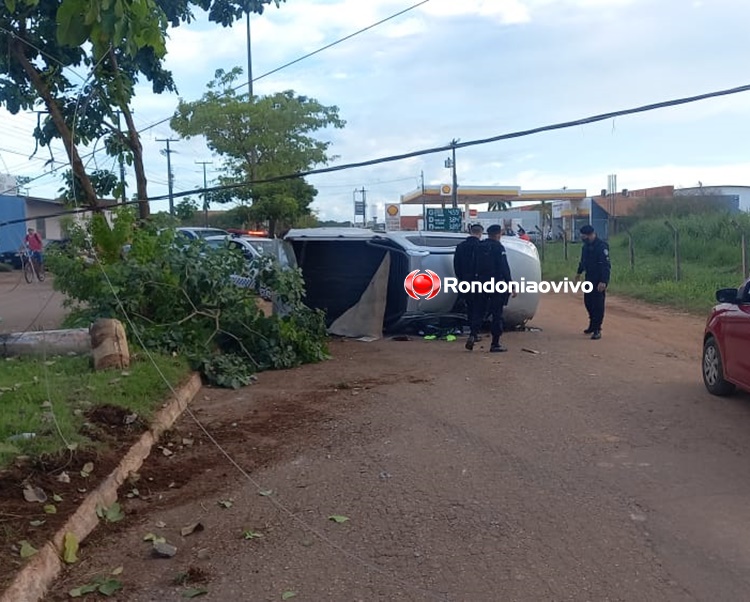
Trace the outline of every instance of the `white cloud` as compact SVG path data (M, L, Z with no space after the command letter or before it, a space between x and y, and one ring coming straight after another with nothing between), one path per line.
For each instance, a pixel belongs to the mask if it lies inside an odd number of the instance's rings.
M339 107L347 128L319 133L321 138L334 142L330 150L341 164L447 145L453 137L467 141L746 83L735 79L745 70L745 26L750 13L746 0L713 0L696 10L683 0L433 0L422 6L254 83L256 95L291 89ZM520 185L527 188L585 188L595 192L606 186L606 175L617 172L621 187L634 188L666 184L749 184L746 143L750 136L750 94L741 94L609 121L457 150L459 185ZM252 19L253 74L257 77L406 8L404 0L333 0L291 0ZM315 205L324 217L350 218L353 188L366 186L370 202L381 206L418 187L422 171L426 182L445 182L451 173L443 166L448 151L406 160L309 177L321 192ZM216 69L246 66L245 20L229 28L213 27L204 18L171 31L167 66L173 70L181 98L196 101L204 92ZM48 152L42 148L34 160L24 161L35 146L29 135L37 120L31 115L11 117L0 111L0 164L29 175L43 174ZM187 191L203 182L201 168L194 161L212 159L202 139L174 143L173 165L176 187ZM166 122L143 135L151 195L166 195L166 161L158 138L176 137ZM139 86L135 107L137 124L144 126L171 115L179 101L176 94L154 96L147 85ZM59 186L56 176L44 176L31 192L54 194ZM56 160L65 157L56 145Z

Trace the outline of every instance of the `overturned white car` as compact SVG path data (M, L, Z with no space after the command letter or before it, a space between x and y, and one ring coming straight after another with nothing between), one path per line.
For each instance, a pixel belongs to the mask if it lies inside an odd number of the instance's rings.
M311 228L290 230L284 238L285 244L291 245L296 262L301 269L306 288L306 304L311 307L325 309L330 333L345 336L380 335L383 330L393 332L422 324L462 325L466 319L458 292L442 290L431 298L408 295L405 289L405 279L416 271L425 273L429 270L442 280L454 277L453 258L456 245L466 238L465 234L405 231L381 233L355 228ZM541 281L541 265L535 244L513 237L503 237L502 242L506 248L513 280ZM509 301L504 313L506 329L521 327L534 317L539 302L539 293L522 291Z

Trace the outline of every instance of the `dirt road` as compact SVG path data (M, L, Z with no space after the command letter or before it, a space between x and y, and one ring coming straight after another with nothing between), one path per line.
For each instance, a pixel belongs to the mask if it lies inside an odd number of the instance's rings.
M20 332L59 328L65 314L61 306L63 298L61 294L53 290L51 277L42 282L26 283L22 271L17 270L10 272L0 272L0 333Z
M205 601L281 600L284 592L297 592L293 600L328 601L386 600L517 601L735 601L749 599L750 584L750 396L743 394L722 401L705 393L699 373L702 320L610 299L602 341L592 341L580 333L586 322L580 298L549 295L533 323L543 331L507 334L508 354L488 354L486 339L470 354L459 341L335 342L331 361L293 371L261 374L257 384L237 392L204 389L195 402L194 413L247 475L243 476L186 415L171 435L171 456L155 450L135 485L141 497L125 501L126 520L101 527L80 552L81 561L68 571L48 600L64 600L68 590L121 566L124 588L114 599L136 602L183 600L188 588L206 588ZM173 559L152 558L144 534L160 534L178 548ZM183 538L179 529L198 520L206 528ZM346 523L328 519L332 515L347 516Z

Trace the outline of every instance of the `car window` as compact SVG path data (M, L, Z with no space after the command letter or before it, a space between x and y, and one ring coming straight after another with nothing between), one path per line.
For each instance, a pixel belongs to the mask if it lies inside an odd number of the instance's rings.
M214 236L227 235L224 231L216 229L208 229L204 230L198 230L197 235L202 238L205 238L210 236Z
M750 282L749 282L744 285L744 288L740 297L742 303L750 303Z

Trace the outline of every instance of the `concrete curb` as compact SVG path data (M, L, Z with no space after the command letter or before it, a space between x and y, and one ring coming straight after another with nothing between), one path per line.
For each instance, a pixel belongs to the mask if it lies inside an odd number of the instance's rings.
M163 432L171 427L200 389L202 382L199 374L194 373L186 384L177 390L176 398L169 401L155 416L150 427L130 449L111 473L95 490L88 494L77 510L57 532L19 572L10 586L0 597L0 602L37 602L42 599L62 570L63 541L66 533L73 533L80 543L92 532L99 522L96 512L98 505L108 507L117 500L118 489L131 473L138 470Z

